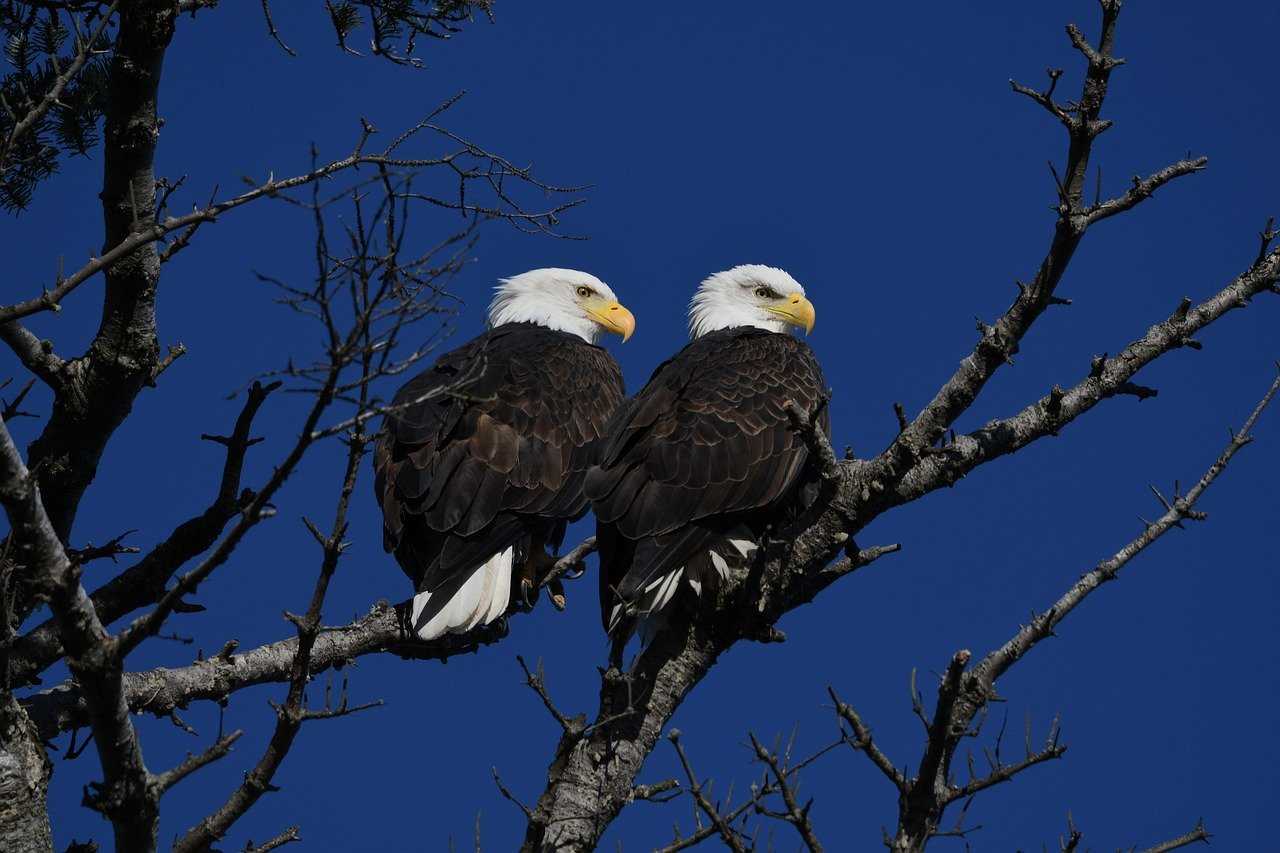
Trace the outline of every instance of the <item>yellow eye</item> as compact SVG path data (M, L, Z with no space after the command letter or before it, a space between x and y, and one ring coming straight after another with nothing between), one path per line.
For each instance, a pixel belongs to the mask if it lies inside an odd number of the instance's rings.
M760 298L770 298L774 296L773 292L768 287L760 287L755 290L755 295Z
M593 292L590 287L584 286L577 286L576 291L577 295L582 298L585 298L591 295Z

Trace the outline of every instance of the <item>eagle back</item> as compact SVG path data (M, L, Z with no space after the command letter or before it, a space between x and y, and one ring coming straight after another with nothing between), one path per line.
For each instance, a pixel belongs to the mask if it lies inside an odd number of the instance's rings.
M375 452L375 490L383 511L385 547L397 551L405 538L428 539L441 536L476 537L503 515L510 536L512 513L555 520L576 518L586 510L583 483L588 469L598 458L609 418L623 398L622 372L607 352L572 335L521 322L496 327L445 355L400 389L386 418ZM431 542L417 542L414 551L435 553Z
M829 433L825 380L810 347L792 336L755 329L738 328L713 332L695 340L658 368L644 389L614 416L601 462L587 475L586 492L599 522L616 526L617 532L630 539L666 534L699 519L765 507L786 496L801 472L808 452L802 437L793 428L785 407L790 400L804 414L818 413L823 431Z

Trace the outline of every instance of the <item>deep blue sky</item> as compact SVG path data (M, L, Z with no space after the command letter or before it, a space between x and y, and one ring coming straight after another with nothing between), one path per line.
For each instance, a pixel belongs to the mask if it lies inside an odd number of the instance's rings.
M830 378L835 441L870 455L892 438L894 400L915 412L973 345L973 316L996 317L1040 260L1051 230L1053 189L1044 161L1063 159L1063 133L1037 106L1008 92L1010 75L1039 86L1046 64L1067 67L1062 92L1077 92L1080 66L1062 31L1070 19L1096 34L1096 3L831 4L794 13L775 3L498 3L496 24L477 23L451 42L421 44L429 67L420 73L338 53L320 4L276 4L277 24L300 57L288 59L269 41L255 6L234 4L182 21L165 65L158 172L190 177L178 207L239 187L241 175L291 174L305 167L310 141L334 158L350 150L361 114L392 133L459 88L470 91L447 123L555 181L595 185L565 226L591 239L566 243L490 227L457 289L466 301L458 339L477 332L494 278L545 264L583 268L607 280L639 317L636 338L616 352L633 390L684 340L684 304L703 275L743 261L782 265L805 284L819 312L812 342ZM754 772L744 745L748 729L766 738L798 728L799 749L817 747L834 733L825 686L858 706L898 765L916 762L922 740L907 697L908 673L937 671L958 647L983 653L1139 531L1138 516L1157 511L1146 484L1196 479L1272 378L1280 298L1262 298L1207 331L1204 352L1175 352L1139 378L1161 390L1157 400L1113 399L1061 434L876 522L859 540L904 543L903 552L844 582L783 622L787 644L734 648L675 718L699 772L742 788ZM971 810L976 850L1038 849L1061 833L1069 809L1094 848L1147 844L1185 831L1202 815L1226 851L1274 844L1277 678L1275 473L1280 457L1280 411L1203 502L1210 523L1171 534L1086 605L1003 681L1015 752L1028 715L1038 736L1060 711L1067 757L980 797ZM1205 3L1128 3L1107 113L1117 124L1096 147L1108 194L1189 151L1210 155L1210 167L1090 234L1060 289L1075 305L1049 312L959 426L969 429L1085 374L1091 354L1117 351L1187 296L1207 297L1247 265L1266 215L1280 213L1273 55L1280 10L1268 2ZM227 850L297 822L310 849L442 849L451 835L466 845L479 812L487 850L513 849L525 823L492 785L490 766L527 802L539 794L558 730L521 682L514 655L545 659L551 691L565 711L592 711L604 652L591 576L570 589L570 611L516 618L509 640L445 666L366 657L350 673L353 699L386 698L385 709L305 727L271 794L237 826ZM181 339L190 348L114 439L80 515L75 539L100 541L131 527L144 550L209 501L223 460L198 434L226 430L239 407L223 398L256 373L316 347L316 332L275 305L253 270L306 280L312 243L305 215L263 205L228 215L167 268L159 303L164 345ZM208 611L173 623L209 653L234 636L246 647L289 634L279 612L304 608L319 557L297 516L328 518L340 468L335 445L315 455L279 497L280 517L262 526L199 594ZM98 153L43 186L30 213L6 222L8 301L33 294L63 254L72 269L101 244ZM895 815L895 794L861 756L837 752L805 774L819 833L830 849L872 849ZM249 730L233 754L166 797L161 838L173 838L222 800L256 758L270 731L279 685L236 695L227 722ZM325 616L336 623L410 591L381 544L366 477ZM51 806L59 845L89 836L109 844L106 823L79 806L82 785L98 773L92 751L56 768ZM672 821L690 825L684 802L629 807L609 832L605 847L639 851L669 840ZM188 711L199 740L155 720L141 723L148 764L159 771L212 738L216 707ZM97 318L99 283L89 283L69 299L61 316L31 322L66 355L80 351ZM258 423L267 441L251 451L248 483L262 482L296 427L299 401L274 398ZM195 649L155 640L136 665L185 665ZM664 743L642 773L647 782L677 773ZM92 586L111 566L94 564L85 575ZM422 218L422 244L441 223ZM39 424L14 427L24 443Z

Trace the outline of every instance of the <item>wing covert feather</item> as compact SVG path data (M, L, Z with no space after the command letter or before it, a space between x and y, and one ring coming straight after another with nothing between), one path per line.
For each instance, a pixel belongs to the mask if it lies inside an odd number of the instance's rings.
M531 324L509 324L492 329L443 356L400 389L392 403L404 407L387 415L375 455L375 490L384 515L384 543L419 587L436 587L457 571L511 545L521 533L520 517L555 524L581 515L587 506L582 486L588 469L600 456L609 419L624 397L621 373L610 354L575 337Z

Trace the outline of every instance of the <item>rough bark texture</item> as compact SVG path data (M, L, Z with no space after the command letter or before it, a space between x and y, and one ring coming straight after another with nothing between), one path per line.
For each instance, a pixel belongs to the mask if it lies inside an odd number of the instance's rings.
M185 667L157 669L124 674L124 690L132 712L165 716L193 701L222 699L239 690L259 684L287 682L298 646L296 636L238 654L234 642L210 658ZM500 622L478 628L465 635L447 635L427 643L405 636L403 609L379 603L366 617L344 627L328 628L317 637L311 652L309 670L313 675L344 664L363 655L388 652L412 659L439 660L476 651L507 636L507 627ZM66 683L21 700L44 737L89 724L88 709L80 690L74 684Z
M604 829L633 798L632 783L662 733L663 728L690 690L704 677L726 646L723 638L697 626L686 633L671 631L654 642L626 676L611 669L601 679L599 724L587 730L581 718L560 738L549 774L549 785L532 812L522 851L556 850L579 851L593 850Z
M146 851L155 849L159 795L145 764L123 691L123 670L118 641L107 633L80 582L79 567L71 562L46 513L33 477L23 463L6 427L0 422L0 502L4 505L18 553L16 560L28 573L30 584L41 599L48 601L67 650L66 663L83 694L94 734L94 745L103 769L104 781L86 790L85 803L110 818L117 850Z
M45 853L52 850L52 835L47 810L47 787L52 769L35 727L29 720L25 712L9 694L0 699L0 849L8 853Z
M81 497L96 475L99 460L110 437L131 411L134 399L150 379L160 360L154 308L161 263L154 243L148 243L106 269L101 325L86 354L67 362L48 424L29 449L29 464L39 466L42 495L55 530L65 543L70 533ZM155 192L154 156L160 128L157 103L163 59L174 30L177 5L163 0L134 0L122 6L110 75L110 98L103 138L103 179L104 253L136 231L154 224Z

